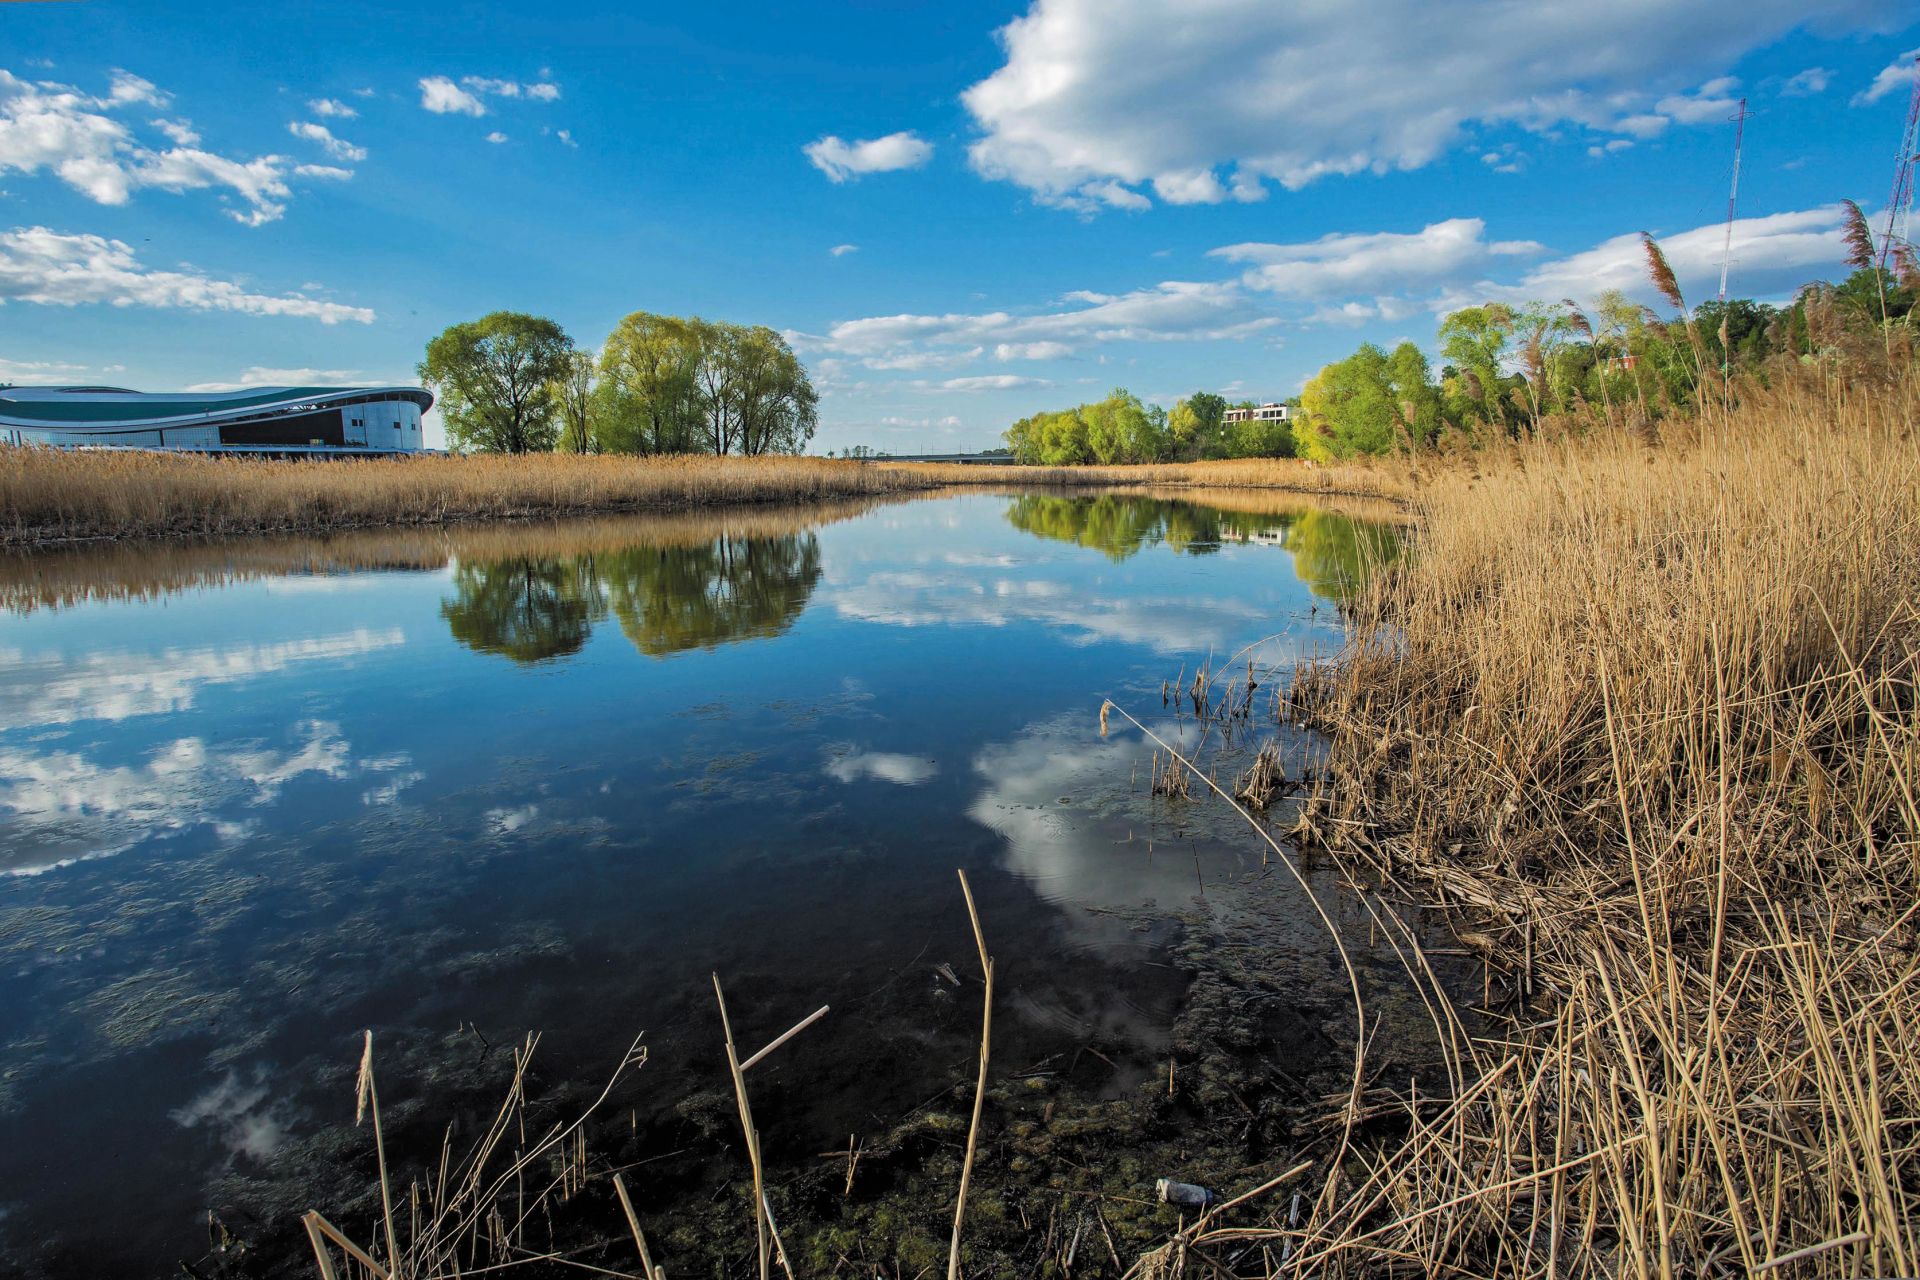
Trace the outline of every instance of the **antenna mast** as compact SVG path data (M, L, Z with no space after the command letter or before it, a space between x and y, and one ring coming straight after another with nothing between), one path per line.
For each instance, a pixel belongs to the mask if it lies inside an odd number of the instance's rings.
M1726 299L1731 257L1731 247L1740 173L1745 121L1747 114L1747 100L1743 97L1740 101L1736 118L1736 139L1723 254L1723 262L1719 285L1718 299L1723 305Z
M1894 185L1888 202L1886 231L1883 237L1876 266L1883 271L1896 243L1910 243L1910 217L1914 196L1914 172L1916 151L1920 151L1920 54L1916 54L1914 85L1901 143L1897 152Z

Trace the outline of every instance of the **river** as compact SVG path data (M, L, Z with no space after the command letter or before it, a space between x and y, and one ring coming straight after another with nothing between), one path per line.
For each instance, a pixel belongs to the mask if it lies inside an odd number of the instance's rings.
M968 494L872 504L44 553L0 561L0 1270L31 1276L165 1275L206 1250L210 1208L235 1238L283 1244L308 1206L349 1214L365 1190L367 1131L354 1129L354 1067L370 1027L395 1138L437 1155L441 1122L500 1090L513 1047L538 1030L542 1086L586 1101L637 1034L648 1058L611 1100L645 1212L739 1172L710 974L722 976L740 1038L757 1045L823 1004L831 1011L753 1074L769 1164L791 1168L886 1131L973 1072L980 969L954 870L969 874L996 966L995 1072L1041 1080L1089 1106L1158 1088L1181 1055L1199 932L1220 940L1257 916L1266 955L1257 1032L1300 1072L1349 1062L1333 1031L1347 988L1323 927L1225 804L1150 796L1150 745L1118 718L1102 733L1103 698L1190 747L1200 733L1164 701L1163 684L1206 663L1272 680L1342 641L1337 599L1396 538L1386 525L1280 495ZM1270 737L1297 774L1316 746L1260 716L1218 759L1223 775Z

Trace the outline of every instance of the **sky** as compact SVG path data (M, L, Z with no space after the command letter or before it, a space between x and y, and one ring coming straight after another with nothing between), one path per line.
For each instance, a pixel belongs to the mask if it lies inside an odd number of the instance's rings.
M1806 280L1844 276L1837 201L1852 197L1881 225L1920 50L1920 0L1615 0L1611 3L1491 0L1041 0L847 3L242 5L28 0L0 5L0 380L174 389L296 383L411 383L426 342L447 325L503 308L549 315L589 350L635 309L768 326L787 334L823 396L814 453L862 444L900 454L990 448L1013 419L1125 389L1162 406L1199 389L1259 400L1283 398L1363 341L1432 343L1441 316L1471 302L1580 299L1620 286L1648 300L1635 233L1660 236L1691 300L1711 299L1720 283L1738 101L1748 110L1728 292L1778 301Z

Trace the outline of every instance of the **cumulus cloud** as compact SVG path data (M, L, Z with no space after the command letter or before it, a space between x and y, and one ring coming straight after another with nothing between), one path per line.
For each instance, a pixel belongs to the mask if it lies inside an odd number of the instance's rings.
M1898 89L1913 84L1920 75L1920 47L1906 52L1878 72L1868 87L1853 97L1852 104L1856 106L1869 104L1877 101Z
M1608 132L1625 120L1655 115L1660 98L1678 95L1677 110L1708 116L1712 97L1681 91L1807 23L1835 31L1894 25L1901 20L1870 0L1711 0L1677 8L1656 0L1624 0L1612 5L1541 4L1516 8L1499 0L1465 0L1445 5L1386 0L1357 22L1351 8L1330 4L1275 4L1268 0L1212 0L1203 19L1175 0L1033 0L1027 12L999 31L1005 64L962 96L982 135L969 150L971 164L983 176L1017 183L1043 202L1077 208L1140 207L1152 196L1173 204L1260 199L1269 180L1294 189L1329 175L1422 168L1484 125L1546 132L1569 125Z
M42 226L0 232L0 304L11 301L68 306L102 303L124 306L228 311L256 315L305 317L330 325L346 321L372 323L373 311L297 295L269 295L250 292L240 285L190 270L169 271L151 270L138 263L131 245L97 235L60 233Z
M241 223L256 226L281 218L291 194L289 176L329 176L306 173L282 156L266 155L243 161L199 148L199 135L184 121L159 119L152 122L173 144L164 148L146 146L114 112L133 105L165 107L169 98L141 77L116 72L106 96L91 96L74 87L46 82L30 83L0 69L0 174L10 170L30 174L46 170L97 203L123 206L137 190L152 188L175 192L206 188L226 192L243 203L226 211Z
M1210 256L1250 265L1242 278L1249 287L1293 298L1322 299L1391 291L1470 278L1494 258L1538 253L1543 247L1531 241L1488 241L1482 218L1457 218L1434 223L1415 233L1331 233L1313 241L1296 243L1241 243L1214 249Z
M811 163L836 184L865 174L897 171L919 167L927 162L933 152L933 145L911 131L902 131L876 138L851 142L829 134L805 146L803 152Z
M353 119L358 117L357 110L335 99L329 98L317 98L308 101L309 110L318 116L325 118Z
M531 83L472 75L463 76L457 83L449 76L435 75L418 80L422 95L421 106L435 114L463 114L479 118L489 113L484 98L526 99L541 102L556 102L561 96L559 85L545 80Z
M1738 80L1731 77L1722 77L1710 81L1691 92L1663 97L1656 104L1655 111L1681 124L1701 124L1730 120L1738 110L1738 101L1732 96L1738 87Z
M1824 92L1831 82L1833 74L1831 69L1816 66L1808 68L1787 79L1781 86L1780 92L1783 96L1794 97L1813 96Z
M1838 205L1735 220L1732 227L1732 263L1741 294L1765 296L1793 289L1812 274L1840 267L1843 258L1842 209ZM1587 250L1539 264L1512 285L1487 284L1451 299L1452 306L1492 298L1520 300L1572 297L1585 303L1609 288L1652 301L1644 250L1636 232L1613 237ZM1711 223L1658 238L1685 292L1702 298L1717 281L1726 247L1727 224Z
M437 114L464 114L476 117L485 116L487 108L480 98L462 88L448 77L436 75L422 78L417 82L422 93L421 106L427 111Z
M488 133L485 137L485 141L492 144L504 144L509 140L508 135L500 131L496 130Z
M930 350L963 350L990 345L1054 342L1070 345L1112 341L1168 341L1241 338L1261 333L1279 322L1256 305L1235 282L1169 282L1119 295L1082 291L1067 295L1062 306L1030 315L1007 312L890 315L837 322L823 338L801 338L802 342L837 354L879 360Z
M325 125L310 122L289 122L288 129L293 136L317 143L333 158L349 162L363 162L367 155L366 150L334 135Z

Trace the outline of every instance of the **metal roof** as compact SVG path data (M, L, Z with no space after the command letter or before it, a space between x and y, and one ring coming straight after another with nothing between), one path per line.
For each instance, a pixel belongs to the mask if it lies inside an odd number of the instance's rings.
M218 420L258 412L368 398L378 399L407 398L427 409L434 403L431 394L418 387L398 386L340 387L254 387L229 392L149 393L99 386L36 386L32 387L0 387L0 423L25 427L79 424L127 426L169 422Z

